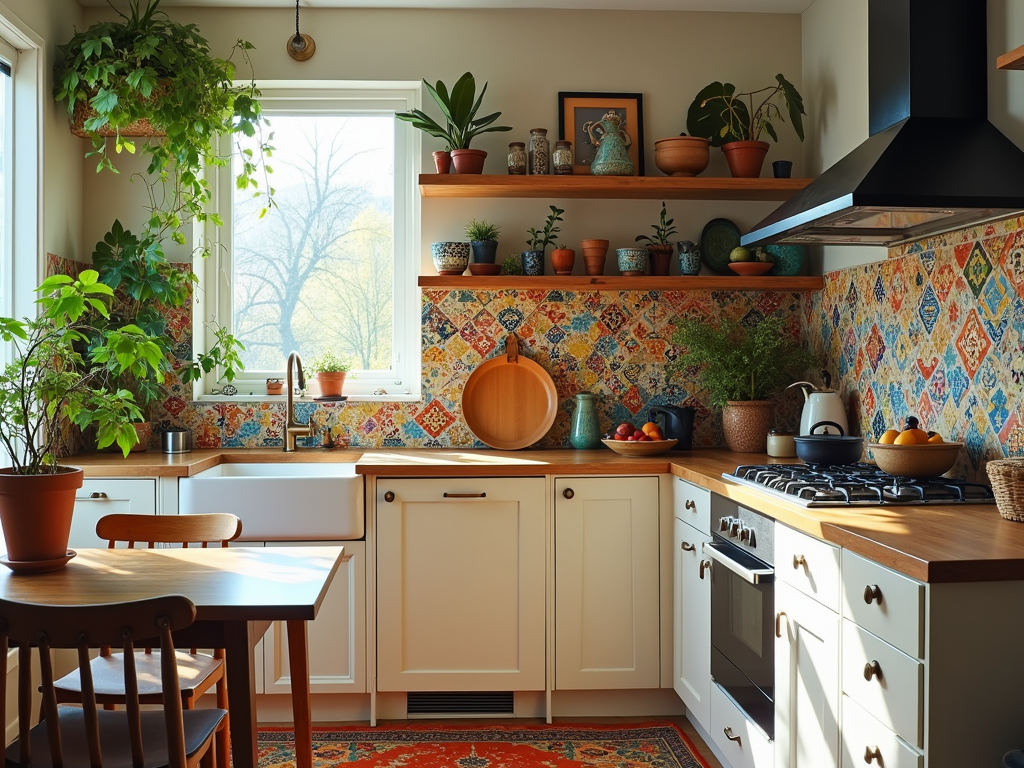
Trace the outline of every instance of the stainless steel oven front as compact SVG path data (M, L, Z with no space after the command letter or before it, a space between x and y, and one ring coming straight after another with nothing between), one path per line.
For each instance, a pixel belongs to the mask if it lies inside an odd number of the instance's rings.
M746 714L770 739L774 739L774 645L772 625L774 613L773 520L740 506L735 515L722 515L714 522L713 541L704 545L703 552L711 561L711 633L712 649L711 670L713 679Z

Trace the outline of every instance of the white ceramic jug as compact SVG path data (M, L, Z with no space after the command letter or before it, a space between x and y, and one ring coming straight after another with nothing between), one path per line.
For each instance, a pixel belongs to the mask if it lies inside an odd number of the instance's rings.
M812 383L804 381L794 383L788 387L800 386L804 393L805 401L801 415L799 435L811 435L811 426L819 422L829 421L840 425L843 429L843 434L848 434L848 424L845 406L840 395L835 390L828 388L832 377L827 371L822 371L822 378L826 386L821 389L816 388Z

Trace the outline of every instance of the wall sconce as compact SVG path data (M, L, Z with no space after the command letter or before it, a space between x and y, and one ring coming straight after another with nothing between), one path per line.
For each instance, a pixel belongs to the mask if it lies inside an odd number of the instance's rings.
M299 0L296 0L295 32L295 36L289 36L287 43L287 52L295 61L306 61L314 55L315 51L315 44L312 38L305 34L300 33L299 26Z

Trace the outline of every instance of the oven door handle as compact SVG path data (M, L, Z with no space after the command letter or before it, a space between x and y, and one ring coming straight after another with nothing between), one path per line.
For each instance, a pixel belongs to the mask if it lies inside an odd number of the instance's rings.
M723 551L721 545L705 542L702 547L702 552L714 561L719 563L751 584L757 584L770 583L774 581L774 569L769 567L754 569L747 568L740 564Z

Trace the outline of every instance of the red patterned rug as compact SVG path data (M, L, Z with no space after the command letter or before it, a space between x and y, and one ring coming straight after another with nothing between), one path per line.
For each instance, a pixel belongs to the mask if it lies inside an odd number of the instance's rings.
M661 722L624 725L488 726L389 725L376 728L353 726L314 730L314 761L317 768L344 766L348 768L709 768L691 741L674 724ZM291 768L294 764L294 733L289 730L261 729L258 736L260 768Z

